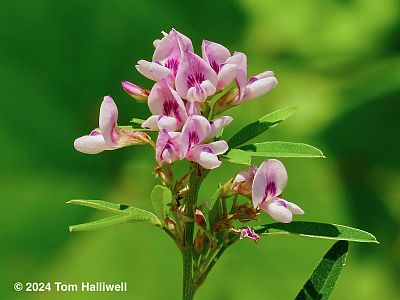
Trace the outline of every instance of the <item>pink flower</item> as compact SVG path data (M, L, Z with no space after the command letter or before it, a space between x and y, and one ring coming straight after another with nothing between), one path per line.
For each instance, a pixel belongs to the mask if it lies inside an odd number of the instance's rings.
M127 95L129 95L136 100L141 101L147 101L150 91L127 81L121 81L123 89L129 94Z
M201 58L192 52L188 51L184 53L183 58L177 73L175 83L177 91L181 98L186 99L190 102L204 102L210 96L216 92L217 82L217 75L213 69Z
M259 241L260 237L253 229L249 227L245 227L247 228L242 228L240 231L240 239L248 238L253 240L257 243Z
M187 117L186 109L184 103L175 90L172 89L164 79L154 84L148 99L149 108L153 115L146 120L142 125L143 128L147 128L154 130L165 129L169 131L175 131L181 128Z
M76 139L74 143L75 149L83 153L92 154L96 154L106 150L113 150L135 144L143 144L147 143L151 140L145 133L132 130L121 129L117 127L118 111L116 104L110 96L105 96L100 108L99 123L99 129L95 129L89 134Z
M164 162L170 164L174 162L179 159L182 159L181 142L181 133L177 132L169 132L163 128L159 133L156 143L156 159L159 164Z
M236 74L235 78L236 84L236 88L232 89L219 99L215 108L217 112L222 112L230 107L238 105L257 97L261 96L270 91L276 86L278 82L272 71L267 71L251 77L247 81L247 58L245 54L239 52L235 52L234 55L227 59L225 64L230 65L236 65Z
M188 160L197 162L203 167L207 169L213 169L218 167L222 164L218 159L218 155L225 153L228 149L228 144L224 141L218 141L206 144L205 143L218 133L220 130L231 122L232 118L227 116L219 118L210 122L205 117L198 115L192 115L187 120L182 129L182 157L186 157Z
M252 197L253 205L255 208L259 207L270 215L274 219L280 222L287 223L292 222L292 214L303 214L304 212L300 207L293 203L280 198L279 197L287 183L288 176L285 168L279 160L274 159L270 159L263 162L258 169L254 177L252 192Z
M244 196L250 199L251 199L252 195L252 187L255 174L257 170L257 166L252 166L248 168L237 174L233 182L232 183L232 188L236 193Z
M231 56L229 50L220 44L205 40L203 40L202 45L202 54L203 58L211 67L217 75L217 91L224 89L227 86L234 80L237 72L237 65L232 63L226 63Z
M140 60L136 66L137 70L146 77L152 80L158 81L167 77L175 78L182 59L182 53L189 51L193 52L193 48L191 40L174 29L172 29L169 34L167 34L160 40L156 40L154 44L156 48L151 62Z

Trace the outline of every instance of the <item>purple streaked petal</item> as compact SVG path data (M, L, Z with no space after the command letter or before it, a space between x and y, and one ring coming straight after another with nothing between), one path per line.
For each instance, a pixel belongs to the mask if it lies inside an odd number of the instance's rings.
M83 136L78 138L74 141L74 148L78 151L87 154L97 154L105 150L112 150L113 148L108 146L105 142L103 137L100 132L96 131L95 135L94 133L93 135L94 130L90 135Z
M156 160L160 163L164 162L168 163L172 163L180 158L181 149L180 148L181 133L177 132L169 132L166 130L160 130L156 143Z
M186 158L191 161L194 161L201 165L203 168L210 169L214 169L220 166L221 165L221 161L219 161L217 155L209 151L212 150L208 145L196 145L187 153Z
M275 201L267 201L263 202L260 206L261 209L267 213L275 220L279 222L286 223L290 223L292 220L292 213L282 202L278 200L273 200Z
M217 76L217 91L223 90L226 87L233 82L237 74L237 70L238 66L236 64L228 63L222 65L219 72Z
M106 143L111 147L115 146L117 142L117 135L116 130L118 115L118 110L116 104L110 96L105 96L100 108L99 123L99 127L102 134Z
M205 62L209 63L209 64L214 71L218 74L220 70L220 66L231 56L229 50L223 46L217 43L205 40L203 40L202 45L202 56Z
M162 65L171 70L175 77L182 58L182 53L186 51L193 51L193 48L191 40L185 36L174 29L172 29L169 34L166 34L157 44L156 49L153 56L153 62L156 62Z
M201 143L206 140L210 138L211 127L208 120L204 117L199 115L191 115L186 121L183 127L182 132L182 144L183 154L185 157L190 148Z
M167 77L172 74L170 69L159 64L154 62L150 62L143 60L139 60L137 65L135 66L138 71L144 76L152 80L157 81L161 80Z
M184 53L184 55L176 76L176 89L180 97L181 97L190 101L196 101L194 98L200 99L204 101L207 97L211 95L211 92L214 93L217 82L217 76L213 69L202 59L199 56L189 51ZM202 83L207 80L210 81L202 85ZM189 99L189 89L191 90Z
M263 162L258 169L254 177L253 186L252 199L254 207L260 206L264 201L268 201L272 199L281 194L283 190L287 183L288 176L285 168L282 163L278 160L274 159L270 159Z
M232 122L233 118L229 116L224 116L220 117L211 121L210 122L211 129L210 136L210 137L214 137L217 133Z
M154 85L151 91L149 96L148 103L150 110L155 116L160 114L176 118L181 126L186 119L187 119L187 115L185 106L182 100L176 92L168 84L166 80L161 80Z
M254 81L253 83L249 84L246 86L242 100L244 102L263 95L268 92L272 90L278 83L277 79L274 77L266 77L268 78L264 78Z

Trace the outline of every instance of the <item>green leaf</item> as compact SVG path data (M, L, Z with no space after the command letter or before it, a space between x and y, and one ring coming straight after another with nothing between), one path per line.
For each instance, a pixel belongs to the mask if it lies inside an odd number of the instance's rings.
M151 201L157 216L162 220L165 220L167 208L167 204L171 203L172 199L172 195L170 190L167 188L160 185L156 185L153 189L151 195Z
M325 157L322 152L318 149L312 146L305 144L301 143L297 143L276 141L270 141L272 142L257 143L246 145L239 148L240 149L248 152L251 156L272 157L291 157L314 158L323 158Z
M75 200L71 200L66 203L70 204L74 204L84 206L115 213L122 214L122 216L129 216L129 221L125 222L141 221L145 221L155 225L160 225L161 223L159 219L152 213L148 211L126 205L112 203L100 200L85 200L77 199ZM109 219L107 218L102 220ZM100 222L101 220L97 221ZM120 222L123 223L123 221Z
M255 232L259 234L280 235L285 235L290 234L308 237L337 240L344 240L358 242L364 242L379 243L372 234L362 230L342 225L312 222L298 221L294 221L290 223L273 223L254 227Z
M137 118L132 118L130 122L135 124L142 125L145 120Z
M297 300L310 299L310 300L317 299L328 299L345 264L348 251L348 241L338 241L333 245L318 264L300 292L295 299Z
M251 157L249 153L245 151L238 149L232 149L225 155L221 157L232 163L246 165L250 165L251 163Z
M134 217L135 216L133 216L129 214L118 214L120 215L116 215L99 220L92 222L70 226L69 228L70 232L79 231L90 231L99 229L110 226L129 222L136 221Z
M241 145L257 136L291 116L295 111L300 108L294 106L290 106L285 108L275 111L266 115L255 122L248 125L243 128L233 136L229 139L228 144L230 148L235 148Z

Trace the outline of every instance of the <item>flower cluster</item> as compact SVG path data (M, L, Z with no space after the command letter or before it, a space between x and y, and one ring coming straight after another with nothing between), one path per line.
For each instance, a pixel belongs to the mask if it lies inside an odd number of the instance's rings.
M150 91L127 81L122 82L122 86L128 94L138 101L147 101L150 110L152 115L141 124L142 128L158 132L155 148L156 159L159 164L165 163L170 164L178 160L186 159L195 162L208 170L221 166L218 156L229 150L226 142L222 140L213 141L214 136L232 121L231 116L213 117L230 107L235 106L270 91L278 83L272 71L267 71L247 79L247 59L245 54L238 52L231 54L228 49L219 44L204 40L201 47L202 57L195 54L191 40L174 29L168 33L164 33L163 39L154 41L155 50L151 61L139 60L136 67L141 74L155 82ZM125 129L116 125L118 112L116 106L111 97L105 97L100 110L99 127L86 136L77 139L74 145L77 150L85 153L94 154L106 150L111 150L135 144L151 143L150 137L144 132L131 129Z

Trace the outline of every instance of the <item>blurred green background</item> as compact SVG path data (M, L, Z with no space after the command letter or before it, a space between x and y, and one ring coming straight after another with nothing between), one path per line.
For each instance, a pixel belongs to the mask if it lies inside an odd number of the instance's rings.
M156 181L152 177L153 155L145 145L90 156L75 152L72 141L97 126L98 111L102 96L112 94L120 110L119 124L127 124L131 117L146 118L149 114L147 107L134 102L121 89L120 80L128 80L149 88L152 84L133 68L138 59L150 59L153 51L152 41L161 36L159 31L175 27L192 39L197 51L203 38L222 43L232 50L244 51L248 56L249 74L257 74L267 69L274 70L280 83L274 92L230 111L235 120L225 132L226 136L267 112L289 105L297 105L303 107L292 118L266 133L262 138L310 143L322 149L328 158L323 160L283 160L290 176L285 198L298 204L307 212L297 220L319 221L346 224L370 231L380 240L380 245L352 244L346 266L331 299L400 299L400 253L399 225L400 221L399 125L400 67L400 1L393 0L264 1L260 0L183 2L178 0L160 1L61 1L39 0L35 1L3 1L0 5L1 142L0 299L179 299L181 290L181 256L172 242L162 231L144 224L123 225L95 232L69 234L68 226L104 216L92 209L65 205L66 200L77 198L100 199L150 209L149 194ZM197 294L197 299L293 299L318 261L333 242L291 237L265 237L257 246L248 239L236 244L227 251ZM85 281L128 282L128 293L17 293L12 289L15 281L63 281L71 284ZM224 163L208 180L209 186L201 191L202 198L209 195L217 182L225 180L241 168Z

